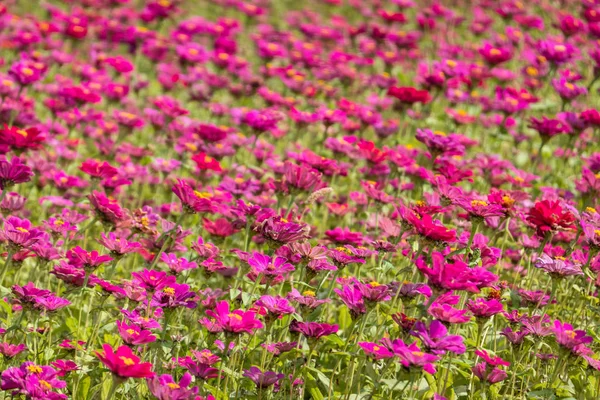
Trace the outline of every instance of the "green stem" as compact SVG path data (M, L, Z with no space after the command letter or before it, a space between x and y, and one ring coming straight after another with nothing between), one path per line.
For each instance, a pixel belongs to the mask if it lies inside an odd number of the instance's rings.
M113 376L111 387L107 396L105 400L112 400L113 397L118 387L119 383L118 378L117 378Z

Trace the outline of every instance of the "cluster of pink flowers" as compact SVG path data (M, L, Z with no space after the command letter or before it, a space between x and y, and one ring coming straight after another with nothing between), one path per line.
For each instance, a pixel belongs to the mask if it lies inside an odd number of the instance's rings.
M37 3L30 0L9 0L0 5L0 369L0 388L9 397L31 399L156 398L162 400L253 399L396 398L599 398L600 361L595 307L600 289L600 152L597 148L600 112L594 100L600 89L600 0L489 1L327 0L292 3L278 0L147 0L89 0Z

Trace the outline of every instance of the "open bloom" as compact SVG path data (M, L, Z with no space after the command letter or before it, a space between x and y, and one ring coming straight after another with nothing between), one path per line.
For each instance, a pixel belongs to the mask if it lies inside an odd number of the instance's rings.
M429 286L441 291L456 290L465 290L477 293L480 288L488 286L497 280L497 276L483 268L471 268L465 263L458 260L452 263L447 263L444 256L438 252L434 252L431 257L432 261L432 265L428 266L422 257L416 261L417 268L427 277Z
M33 175L32 169L22 162L20 158L14 156L9 162L6 158L0 159L0 190L3 190L16 184L30 181Z
M591 343L594 339L590 336L588 336L586 332L582 330L574 330L572 325L567 323L563 323L558 320L554 321L554 333L558 344L574 352L577 348L579 346Z
M115 352L110 344L103 344L103 350L94 352L95 354L106 367L116 376L120 378L150 378L154 376L154 372L152 372L152 363L146 362L140 362L140 360L128 346L120 346Z
M198 392L198 387L189 387L193 378L189 373L185 373L181 378L178 384L171 375L165 374L147 379L147 384L150 391L158 400L185 400L194 398Z
M338 325L334 324L311 322L303 322L293 321L290 325L289 332L298 332L309 338L312 338L316 339L336 333L340 327Z
M544 238L546 234L564 230L571 230L575 229L574 220L575 222L575 216L569 211L564 209L558 201L543 200L538 202L530 209L526 220L535 226L537 235Z
M261 371L261 369L253 365L250 369L244 371L243 375L251 380L255 383L257 387L262 388L266 388L276 383L280 380L286 376L281 373L277 373L270 371Z
M256 319L256 313L252 311L234 310L230 311L229 304L227 301L220 301L213 310L209 310L205 313L212 319L205 318L199 321L202 325L206 326L209 331L214 332L219 332L223 331L228 333L239 334L244 332L251 333L255 330L263 327L263 324L260 320Z
M411 368L421 369L426 372L432 375L436 373L435 365L433 364L440 358L437 356L423 352L414 342L407 346L401 339L397 339L388 343L388 346L399 359L401 364L406 368L410 369Z
M420 321L416 322L410 334L419 338L421 341L423 347L434 354L444 354L449 351L458 354L463 354L466 350L462 337L458 335L448 335L448 330L439 320L433 320L428 329L424 323Z
M579 275L584 275L583 271L582 271L580 266L574 265L571 261L557 257L553 259L546 254L543 254L535 261L534 266L541 269L545 270L551 277L555 278L559 278L568 276Z
M124 342L131 345L140 345L156 341L156 337L152 333L151 331L142 329L134 324L127 324L118 320L117 320L116 324L120 335Z

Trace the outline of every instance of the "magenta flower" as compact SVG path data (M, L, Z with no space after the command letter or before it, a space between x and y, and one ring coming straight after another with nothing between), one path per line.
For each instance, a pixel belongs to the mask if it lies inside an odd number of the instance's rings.
M190 286L186 284L168 283L164 285L161 284L160 289L155 289L150 305L153 307L169 308L184 307L191 309L195 308L197 304L194 300L196 296L195 293L190 291Z
M417 369L421 369L426 372L433 375L436 371L434 363L439 360L438 356L423 352L414 342L407 346L400 338L389 342L389 347L398 358L403 366L408 369L414 368Z
M290 325L289 332L298 332L309 338L316 339L336 333L339 329L338 325L334 324L311 322L303 322L293 321Z
M0 159L0 190L3 190L16 184L30 181L33 175L31 168L26 165L18 157L14 157L9 161L5 158Z
M441 304L436 302L429 308L428 312L430 315L439 320L450 324L460 324L465 323L471 320L471 316L467 314L467 310L461 310L453 308L450 304Z
M80 170L87 174L94 179L105 179L114 177L118 174L118 170L107 163L106 161L102 163L97 160L89 159L84 161L80 167Z
M225 301L220 301L213 310L206 311L206 314L212 319L204 318L198 321L211 332L223 332L236 334L240 334L244 332L251 334L254 330L263 328L263 324L260 320L256 319L256 313L251 311L233 310L230 312L229 303Z
M288 221L280 217L270 217L263 221L255 230L262 235L274 247L279 247L286 244L302 240L306 238L308 233L308 227L297 223Z
M394 357L394 353L389 350L385 346L370 342L359 342L358 344L363 350L367 356L375 360L386 359Z
M165 374L146 379L149 391L159 400L186 400L196 398L199 389L196 387L189 388L192 381L192 377L189 373L185 373L177 383L171 375Z
M45 365L41 366L27 360L19 367L8 368L2 372L0 386L2 390L13 390L17 393L20 393L31 399L47 399L56 400L69 398L56 390L62 389L68 386L66 382L58 379L58 372L53 368Z
M140 362L140 359L132 351L128 346L120 346L115 352L109 344L103 344L103 350L94 352L95 354L106 367L116 376L120 378L150 378L156 375L152 371L152 363L146 362Z
M154 292L168 286L175 284L176 280L175 276L169 275L163 271L143 269L145 270L138 272L133 272L132 276L134 280L140 287L145 289L150 292Z
M583 271L582 271L580 266L573 264L571 261L557 257L553 259L544 253L535 261L534 266L541 269L545 270L551 277L556 278L562 278L568 276L580 276L584 275Z
M419 338L424 349L437 355L442 355L448 352L452 352L456 354L463 354L466 350L462 337L458 335L448 335L448 330L439 320L433 320L428 329L423 322L419 321L416 322L410 334Z
M157 340L150 330L144 330L134 324L129 325L118 320L116 322L119 334L125 343L131 345L142 345L147 343L151 343Z
M4 342L3 342L1 343L0 344L0 354L1 354L6 358L13 358L27 349L25 344L19 344L17 345Z
M432 131L429 129L417 129L416 139L425 144L430 152L432 157L434 160L441 155L449 156L456 155L461 155L466 151L459 139L459 135L453 134L447 135L446 133L439 131Z
M107 255L101 255L95 250L88 252L77 245L76 247L71 249L67 251L66 256L70 264L76 267L81 268L87 271L90 271L108 262L112 261L111 257Z
M102 222L113 225L116 225L123 221L126 217L124 210L120 207L116 200L111 200L104 194L95 190L92 194L88 195L88 199L95 210L97 216Z
M126 254L137 251L141 249L141 245L136 242L129 242L126 238L118 236L113 232L109 232L108 234L102 233L101 235L101 239L98 239L98 242L111 252L111 256L118 258Z
M252 256L248 258L247 262L250 266L254 274L259 275L263 275L271 278L287 274L295 270L295 268L290 264L286 258L276 256L272 258L255 251Z
M26 219L21 219L10 215L4 222L4 226L2 231L0 231L0 235L4 240L8 241L9 245L14 249L28 248L35 244L42 239L44 234L43 231L33 227L30 221Z
M342 301L349 309L351 315L353 319L355 319L360 316L366 313L367 311L363 296L361 292L357 286L353 285L346 285L341 289L334 289L334 292L339 296Z
M53 312L63 308L71 304L71 302L67 299L52 295L40 298L36 300L35 308L42 310L42 312L47 313Z
M483 200L472 199L463 197L456 200L455 203L466 211L472 219L479 220L486 218L503 216L505 213L504 209L502 205L491 203L487 201Z
M588 336L586 332L582 330L574 330L572 325L566 323L562 323L558 320L554 320L554 333L558 344L573 352L577 349L578 346L588 344L593 342L593 338L590 336Z
M473 374L478 377L481 381L486 382L490 384L494 384L502 381L506 379L508 375L505 371L491 365L485 362L481 362L476 365L472 368Z
M290 314L295 312L294 308L287 299L280 297L276 297L268 295L262 295L255 303L255 307L260 307L266 310L273 318L277 318L287 314Z
M472 312L475 317L480 318L488 318L503 311L503 306L501 302L496 299L487 300L483 298L476 298L478 299L470 300L467 304L467 309Z
M497 280L497 276L483 268L469 268L465 262L457 260L451 263L447 263L444 256L438 252L434 252L431 257L432 261L431 267L426 265L424 258L419 258L416 262L417 268L428 278L428 285L441 291L456 290L466 290L472 292L478 293L480 288L488 286Z
M295 194L300 191L309 191L319 189L323 184L321 180L321 174L318 172L307 167L286 162L284 165L284 176L285 180L284 183L289 187L291 192Z
M201 360L195 360L188 356L181 358L177 359L178 364L183 367L187 369L192 375L203 380L213 379L219 377L219 370L211 366L211 364L206 363Z
M243 375L251 380L255 383L257 387L262 388L266 388L271 386L279 381L285 377L285 375L280 373L276 373L271 371L261 371L261 369L253 365L250 369L244 371Z
M179 180L177 184L173 186L172 190L182 203L183 209L188 213L211 213L215 211L215 208L208 194L193 190L185 181Z

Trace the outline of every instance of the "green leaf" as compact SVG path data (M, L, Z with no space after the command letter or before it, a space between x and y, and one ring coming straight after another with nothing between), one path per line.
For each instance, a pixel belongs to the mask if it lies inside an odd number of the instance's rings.
M246 292L242 292L242 302L244 306L248 306L248 304L250 304L252 298L250 294Z
M556 397L554 393L554 390L550 389L544 389L540 390L534 391L527 393L527 398L535 399L539 399L550 400L556 399Z
M230 290L230 300L232 301L239 296L242 292L241 290L237 289L234 289Z
M309 370L315 373L319 380L325 387L330 388L328 387L332 384L331 383L328 377L321 371L317 369L312 367L308 367Z

